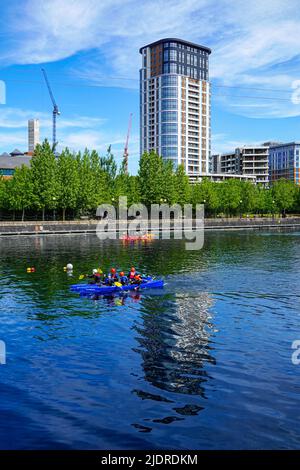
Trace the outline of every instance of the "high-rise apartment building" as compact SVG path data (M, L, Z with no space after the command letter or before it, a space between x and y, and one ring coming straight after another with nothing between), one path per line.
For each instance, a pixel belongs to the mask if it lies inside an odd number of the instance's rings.
M209 173L209 168L211 145L211 135L209 65L209 56L211 52L209 48L178 39L166 38L147 45L139 49L142 56L142 67L140 71L140 132L141 152L154 150L165 159L169 159L176 165L183 164L187 174L192 177Z
M33 153L36 146L39 142L39 120L37 119L30 119L28 122L28 151L29 153Z

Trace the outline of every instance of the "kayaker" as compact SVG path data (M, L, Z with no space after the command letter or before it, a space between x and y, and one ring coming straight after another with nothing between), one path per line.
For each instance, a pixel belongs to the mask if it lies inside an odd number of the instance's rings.
M135 268L133 267L131 267L130 272L128 274L128 278L131 282L132 281L134 280L134 276L137 274Z
M128 278L122 270L119 274L119 279L122 285L127 285L128 283Z
M142 277L138 274L137 273L134 277L134 282L132 283L140 285L142 282Z
M119 277L115 268L111 268L111 278L113 282L117 282L119 281Z
M98 284L100 284L101 280L101 275L98 271L97 269L93 269L92 273L93 274L87 277L91 279L92 279L91 283Z
M104 284L107 285L112 285L112 281L111 276L109 273L108 275L104 275Z

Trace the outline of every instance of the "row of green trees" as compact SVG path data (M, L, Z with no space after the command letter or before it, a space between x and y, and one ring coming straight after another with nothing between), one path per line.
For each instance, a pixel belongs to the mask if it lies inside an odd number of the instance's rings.
M142 154L139 164L138 176L127 175L122 167L118 168L110 148L104 157L99 156L96 151L79 153L72 153L67 149L63 150L59 157L55 156L48 142L37 146L30 167L23 166L17 170L11 179L0 178L0 209L12 212L21 212L23 221L26 211L40 212L43 220L47 211L59 211L64 220L67 211L72 211L74 216L87 215L93 216L98 206L103 203L117 203L119 196L127 196L129 204L141 202L148 206L153 203L180 203L205 204L206 215L214 215L223 214L228 216L244 214L270 214L283 213L287 211L300 212L300 188L289 181L279 180L270 189L244 181L228 180L221 183L215 183L205 178L201 183L191 184L181 165L174 169L171 161L165 161L154 152Z

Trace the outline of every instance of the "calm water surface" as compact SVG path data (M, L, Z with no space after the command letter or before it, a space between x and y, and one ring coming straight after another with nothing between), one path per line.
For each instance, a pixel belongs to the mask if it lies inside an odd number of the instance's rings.
M300 366L291 364L292 342L300 337L300 233L251 233L247 232L221 233L206 233L205 248L200 251L185 251L182 241L156 241L150 244L124 246L119 242L101 242L94 236L22 238L0 239L0 340L6 341L7 363L0 366L0 448L5 449L91 449L159 449L298 448L300 441ZM78 276L100 265L105 268L112 266L126 269L133 264L144 272L163 276L168 284L162 292L145 292L141 295L94 300L69 293L69 285L78 281ZM75 265L74 278L69 278L62 268L70 261ZM36 266L36 273L26 274L26 266Z

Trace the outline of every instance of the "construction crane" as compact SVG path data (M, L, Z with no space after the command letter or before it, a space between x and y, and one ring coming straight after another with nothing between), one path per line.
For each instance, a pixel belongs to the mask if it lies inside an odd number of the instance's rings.
M124 150L123 156L124 170L127 175L128 173L128 157L129 155L128 150L129 140L132 123L132 118L133 114L131 112L129 118L129 119L127 136L125 145Z
M54 150L57 144L56 137L56 117L60 115L60 112L57 105L52 92L50 85L45 69L41 68L43 69L41 69L44 76L44 77L49 93L53 106L53 134L52 138L53 142L53 150Z

